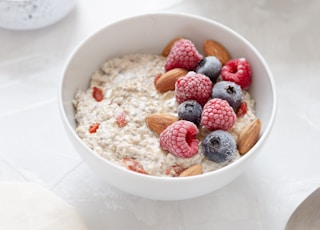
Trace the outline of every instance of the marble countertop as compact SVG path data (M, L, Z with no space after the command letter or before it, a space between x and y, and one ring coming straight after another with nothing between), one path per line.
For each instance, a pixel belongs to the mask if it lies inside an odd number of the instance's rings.
M71 13L61 21L49 27L32 31L11 31L0 28L0 181L31 182L39 184L53 192L76 208L89 229L137 229L141 230L192 229L224 229L268 230L283 229L291 213L305 197L320 185L320 152L318 147L320 127L320 70L319 66L320 58L319 1L285 0L281 1L271 0L244 1L216 0L160 0L156 1L142 0L119 0L115 2L92 0L93 1L78 0L77 5ZM126 194L102 182L85 164L69 142L60 119L57 102L57 89L66 60L72 51L84 38L102 26L123 17L142 13L159 11L183 12L202 16L218 21L232 28L247 38L261 53L269 64L274 76L278 94L278 111L273 130L262 152L251 166L237 179L225 187L202 197L181 201L152 201Z

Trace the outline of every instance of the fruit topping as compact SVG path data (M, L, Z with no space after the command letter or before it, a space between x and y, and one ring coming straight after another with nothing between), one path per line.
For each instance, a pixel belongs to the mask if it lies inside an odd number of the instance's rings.
M167 57L165 65L165 70L168 71L174 68L183 68L189 70L194 70L198 62L202 59L202 55L198 52L195 46L190 40L186 39L178 39L173 45Z
M99 123L96 123L92 125L89 127L89 133L95 133L99 127Z
M190 101L185 101L178 106L177 110L179 119L181 120L185 120L193 122L194 124L198 126L200 124L202 111L202 107L197 101L193 100L188 100Z
M251 85L252 79L252 75L251 68L248 61L244 58L239 58L237 59L232 59L230 60L222 67L221 72L221 76L223 80L227 81L231 81L236 83L241 86L242 89L247 89Z
M203 45L204 53L207 56L215 56L219 59L223 66L224 65L225 65L227 61L231 60L230 59L230 55L226 48L223 45L216 41L212 40L206 40Z
M198 74L194 72L189 72L187 75L178 79L175 85L175 92L176 102L181 103L188 100L195 100L202 106L208 101L211 96L212 86L213 85L210 79L206 76L202 74Z
M225 100L218 98L213 98L206 103L203 109L201 120L201 124L207 128L209 130L215 130L219 129L224 130L229 130L234 124L236 120L236 115L233 109L226 100Z
M126 114L122 111L118 112L117 112L115 116L116 122L117 124L120 128L125 126L126 124L127 126Z
M166 128L160 135L160 147L164 150L168 151L173 154L179 157L185 158L189 158L193 156L198 153L198 148L199 140L197 139L198 129L196 125L192 122L183 120L180 120L175 122Z
M129 170L143 174L148 174L144 169L144 168L140 162L134 159L130 158L123 158L123 163L128 170L129 168Z
M162 52L162 56L167 57L169 54L174 43L179 40L183 38L181 37L177 37L173 39L165 46L165 47Z
M240 105L236 113L237 117L242 117L247 113L248 107L247 103L244 101L240 104Z
M237 84L233 82L227 81L220 81L213 86L212 93L212 98L218 98L226 100L229 104L234 110L236 112L241 104L243 99L241 87Z
M213 40L206 40L203 47L205 56L201 55L190 40L181 37L177 37L171 40L163 50L162 55L166 58L165 73L157 75L154 80L156 90L160 93L174 90L176 102L179 104L177 108L177 116L165 113L157 113L149 114L145 120L148 127L159 136L160 148L178 157L185 158L191 158L199 152L199 146L201 142L201 152L207 159L216 163L223 163L232 159L238 150L241 156L249 151L258 140L261 127L260 119L255 120L241 131L240 135L236 139L229 131L236 122L237 117L242 117L247 113L248 107L247 103L243 98L243 90L248 89L252 81L251 67L245 58L230 59L229 52L219 43ZM164 175L175 177L182 177L202 174L205 170L200 162L187 167L180 164L167 166L164 170ZM141 163L135 159L129 158L123 158L123 164L130 170L148 175ZM116 121L120 128L127 124L125 112L116 114ZM98 101L103 99L102 90L94 87L93 97ZM90 133L96 132L100 124L95 124L90 127ZM201 139L197 139L199 131L203 127L206 131L200 134Z
M96 101L99 102L103 100L103 93L102 89L99 88L95 86L94 85L92 94L93 98L95 98Z
M217 130L208 134L203 141L203 146L204 154L208 159L217 163L221 163L231 159L234 156L236 148L236 142L234 138L229 132L222 130Z
M210 80L214 83L215 83L220 74L222 66L220 61L219 60L219 59L214 56L209 56L205 57L197 64L195 72L203 74L210 78Z

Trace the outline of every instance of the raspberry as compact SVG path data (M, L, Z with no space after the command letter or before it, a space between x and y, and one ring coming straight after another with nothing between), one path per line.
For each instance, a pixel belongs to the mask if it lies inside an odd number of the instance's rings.
M201 120L201 124L211 131L220 129L226 131L230 129L234 124L236 120L236 115L233 109L226 100L221 99L217 98L213 98L206 103L203 109Z
M168 56L167 57L165 65L165 70L168 71L174 68L183 68L189 70L195 70L196 67L198 63L202 58L202 56L197 50L195 46L190 40L186 39L181 39L177 41L176 41L172 47Z
M198 133L198 129L196 125L189 121L184 120L180 120L175 122L166 128L160 135L160 147L164 150L168 151L173 154L179 157L185 158L189 158L197 154L199 141L196 137Z
M189 72L186 76L180 77L175 84L175 92L176 102L181 103L188 100L194 100L196 101L202 106L208 101L211 96L212 87L213 85L210 79L206 76L202 74L197 74L194 72Z
M251 85L252 79L252 75L251 68L248 62L245 58L239 58L237 59L232 59L230 60L222 67L221 72L221 76L223 80L227 81L231 81L236 83L241 86L242 89L247 89Z

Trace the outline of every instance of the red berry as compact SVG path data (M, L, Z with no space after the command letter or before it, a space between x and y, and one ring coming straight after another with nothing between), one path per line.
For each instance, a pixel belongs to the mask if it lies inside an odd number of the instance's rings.
M172 47L168 56L167 57L165 65L165 70L168 71L174 68L183 68L189 70L195 70L196 67L198 62L202 59L202 55L198 52L195 46L190 40L186 39L181 39L177 41L176 41Z
M236 120L236 115L233 109L229 104L228 102L222 99L217 98L213 98L206 103L203 109L201 120L201 124L211 131L220 129L226 131L230 129L234 124Z
M198 102L199 104L203 106L209 99L211 97L211 93L213 85L211 80L206 76L202 74L197 74L194 72L189 72L186 76L180 77L175 84L175 92L176 102L181 103L188 100L194 100Z
M89 127L89 133L95 133L99 127L99 123L96 123L92 125Z
M184 120L180 120L175 122L166 128L160 135L160 145L162 149L168 151L173 154L179 157L185 158L189 158L197 154L199 141L197 138L198 130L197 126L193 123L189 121Z
M138 161L134 159L130 158L123 158L123 163L127 169L143 174L148 174L144 169L142 164Z
M159 74L157 74L154 80L154 84L156 85L156 83L162 75L160 72Z
M242 89L247 89L251 85L252 79L252 75L251 68L248 61L244 58L239 58L237 59L232 59L230 60L222 67L221 72L221 76L223 80L227 81L231 81L236 83L241 86Z
M95 100L99 102L103 100L103 93L102 89L99 88L95 86L94 85L92 95L95 99Z
M116 122L119 127L121 128L127 125L127 123L126 114L123 112L117 112L115 115Z
M236 113L238 117L242 117L247 113L248 107L246 102L244 100L240 105Z

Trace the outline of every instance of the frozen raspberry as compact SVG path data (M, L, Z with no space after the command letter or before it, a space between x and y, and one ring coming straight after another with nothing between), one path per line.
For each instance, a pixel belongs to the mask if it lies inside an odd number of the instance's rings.
M168 71L174 68L183 68L189 70L195 70L196 67L198 63L202 58L202 56L197 50L195 46L190 40L186 39L181 39L177 41L176 41L172 47L168 56L167 57L165 65L165 70Z
M247 89L251 85L252 79L252 75L251 68L248 62L245 58L239 58L237 59L232 59L230 60L222 67L221 72L221 76L223 80L227 81L231 81L236 83L241 86L242 89Z
M202 106L208 101L211 96L212 87L213 85L210 79L206 76L202 74L197 74L194 72L189 72L186 76L180 77L175 84L175 92L176 102L181 103L188 100L194 100L196 101Z
M236 120L236 115L233 109L226 100L221 99L217 98L213 98L206 103L203 109L201 120L201 124L211 131L220 129L226 131L230 129L234 124Z
M199 141L196 137L198 133L198 129L196 125L189 121L184 120L180 120L175 122L166 128L160 135L160 147L164 150L168 151L173 154L179 157L185 158L189 158L197 154Z

